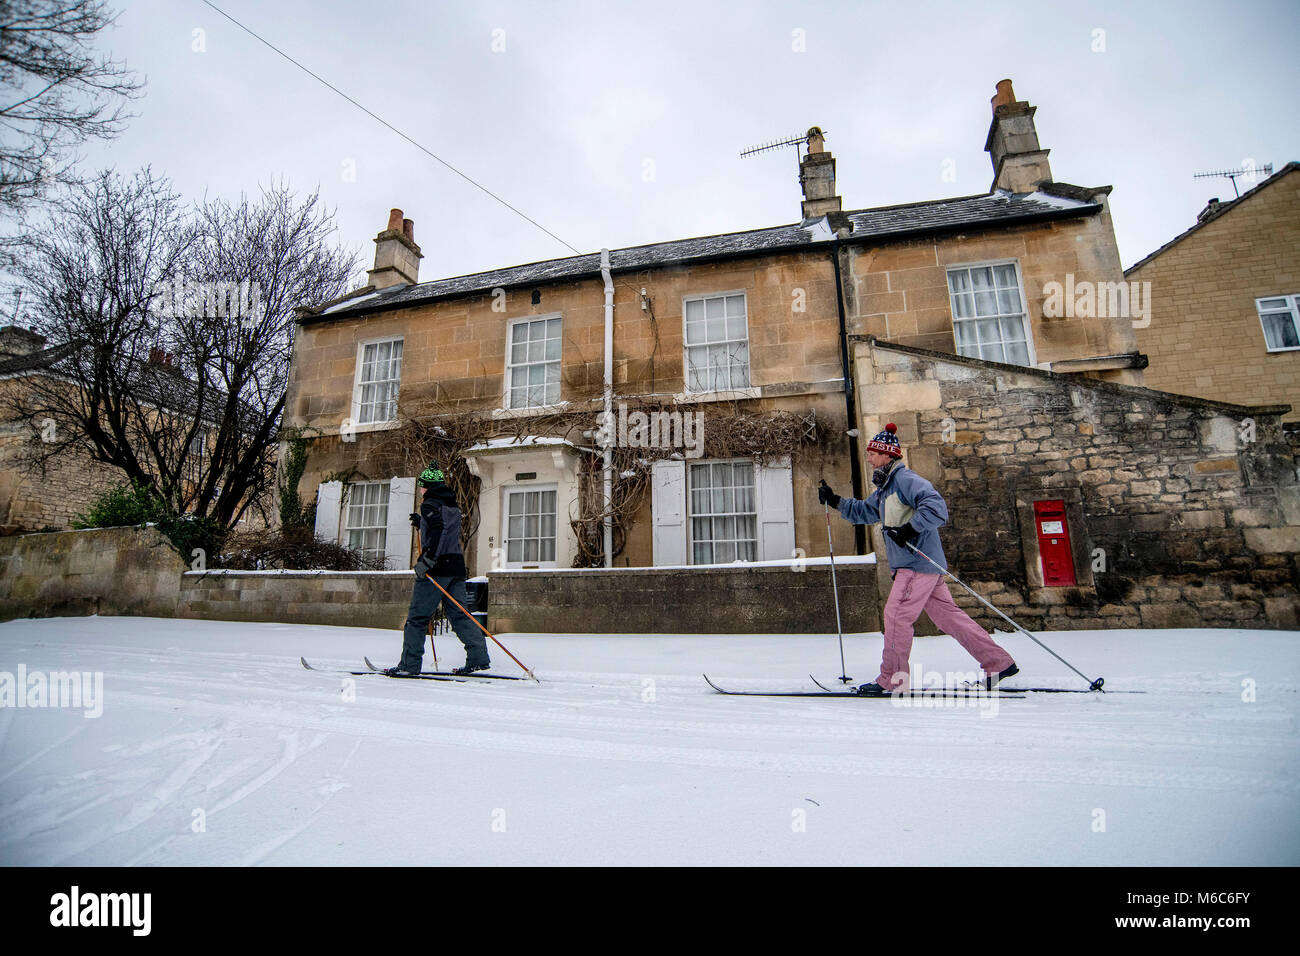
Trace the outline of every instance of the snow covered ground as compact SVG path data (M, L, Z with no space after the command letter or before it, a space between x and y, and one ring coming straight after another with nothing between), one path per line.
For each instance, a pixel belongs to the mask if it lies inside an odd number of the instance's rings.
M361 677L348 687L339 675L302 670L300 653L319 667L356 667L364 656L391 663L400 647L398 631L137 618L63 618L0 623L0 685L18 673L103 672L102 710L5 706L0 712L0 863L85 865L372 864L889 864L1294 865L1300 862L1300 632L1204 630L1074 632L1045 635L1048 645L1113 690L1146 690L1146 694L1032 695L1025 700L902 707L889 700L726 698L710 692L700 673L737 689L812 689L807 672L832 681L840 671L835 636L503 636L545 683L462 684ZM1080 680L1022 635L999 638L1019 660L1022 685L1082 686ZM913 653L914 671L966 671L969 659L947 638L921 638ZM846 638L850 675L874 679L880 636ZM443 663L464 660L446 636L438 641ZM504 653L493 651L497 673L515 673Z

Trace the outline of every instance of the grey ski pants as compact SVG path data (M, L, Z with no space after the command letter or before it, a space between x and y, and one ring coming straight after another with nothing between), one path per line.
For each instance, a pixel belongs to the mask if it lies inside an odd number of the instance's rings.
M466 663L475 666L490 663L485 637L473 620L459 609L427 578L416 579L403 633L403 649L400 664L404 669L419 670L422 664L424 643L429 621L441 602L449 622L466 651ZM464 576L435 576L436 582L463 606L468 604Z

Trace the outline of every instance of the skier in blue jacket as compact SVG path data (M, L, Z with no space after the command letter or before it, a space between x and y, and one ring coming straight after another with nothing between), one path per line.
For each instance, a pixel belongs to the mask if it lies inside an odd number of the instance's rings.
M448 598L448 594L463 607L468 604L466 581L467 570L460 541L461 513L454 493L444 480L444 473L435 462L421 473L417 482L426 489L419 513L411 513L412 524L420 529L422 552L414 567L415 581L412 599L405 624L402 656L397 666L383 671L390 677L412 677L419 674L422 664L424 641L430 619L441 602L447 618L466 651L466 664L453 673L465 674L488 669L490 662L485 638L474 621Z
M1019 672L1011 656L954 602L941 572L916 552L924 553L944 570L947 566L937 530L949 520L945 500L928 480L904 466L895 425L891 423L868 444L868 459L874 470L872 480L877 489L865 500L840 497L822 480L818 500L838 509L842 516L854 524L871 524L881 520L886 539L886 551L894 582L884 610L884 648L880 673L876 680L858 687L859 694L872 696L907 690L915 621L924 610L938 628L954 637L979 663L986 676L983 686L989 690L1000 680Z

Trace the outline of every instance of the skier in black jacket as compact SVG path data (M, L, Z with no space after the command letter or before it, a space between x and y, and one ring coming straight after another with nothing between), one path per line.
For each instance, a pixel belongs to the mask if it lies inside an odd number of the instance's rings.
M419 513L411 513L412 525L419 528L422 552L414 567L416 580L404 630L403 652L398 665L383 672L393 677L411 677L419 674L422 666L424 640L429 621L441 602L450 624L466 650L466 664L453 673L466 674L487 669L490 665L486 641L474 621L448 598L447 593L464 607L468 602L465 585L467 572L460 541L461 515L454 493L444 481L444 475L436 462L421 472L418 483L426 489ZM431 575L436 585L425 575Z

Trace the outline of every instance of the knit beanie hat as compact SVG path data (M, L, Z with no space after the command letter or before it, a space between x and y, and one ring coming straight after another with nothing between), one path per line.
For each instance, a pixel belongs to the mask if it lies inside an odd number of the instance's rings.
M888 455L895 458L902 458L902 452L896 435L897 427L893 422L885 425L885 429L875 436L868 445L869 450Z
M418 484L425 486L445 481L445 477L437 462L433 462L421 473L418 480Z

